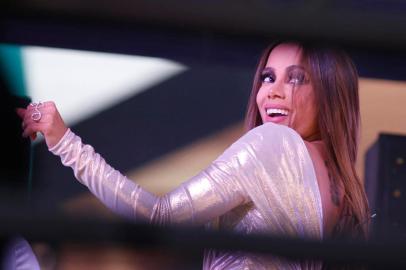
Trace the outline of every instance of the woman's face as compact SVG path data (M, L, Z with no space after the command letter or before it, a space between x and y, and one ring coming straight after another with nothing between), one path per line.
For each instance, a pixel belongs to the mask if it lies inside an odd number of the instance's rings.
M298 132L302 138L310 141L318 138L317 112L316 108L314 91L307 72L301 62L301 49L298 45L289 43L276 46L271 52L261 76L262 83L256 98L257 104L263 123L272 122L284 125L289 126Z

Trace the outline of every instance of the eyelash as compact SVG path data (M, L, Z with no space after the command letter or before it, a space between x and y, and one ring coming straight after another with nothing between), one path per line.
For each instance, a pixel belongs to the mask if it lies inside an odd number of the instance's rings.
M261 74L261 81L264 83L273 83L275 80L274 76L272 76L274 75L268 72L265 72Z
M293 84L302 84L306 83L306 79L305 74L301 73L298 73L294 74L289 74L288 81L288 83ZM296 80L294 83L293 80Z

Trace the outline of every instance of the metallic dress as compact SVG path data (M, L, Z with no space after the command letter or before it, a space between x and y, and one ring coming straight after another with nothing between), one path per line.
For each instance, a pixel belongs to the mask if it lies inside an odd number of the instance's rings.
M6 270L41 270L37 259L30 245L23 237L17 236L10 240L3 248L3 254L1 254L1 269Z
M271 233L279 235L316 239L321 239L323 234L323 217L321 199L313 164L306 147L299 134L288 127L271 123L267 123L251 130L233 144L204 170L164 196L158 197L148 192L113 168L89 145L83 144L80 138L69 129L59 143L49 150L60 157L63 164L72 168L77 179L83 184L107 206L115 212L135 220L146 221L157 224L179 224L202 225L231 230L242 234L259 233ZM310 262L293 262L274 257L241 252L231 252L210 250L205 253L203 265L203 269L320 269L320 263Z

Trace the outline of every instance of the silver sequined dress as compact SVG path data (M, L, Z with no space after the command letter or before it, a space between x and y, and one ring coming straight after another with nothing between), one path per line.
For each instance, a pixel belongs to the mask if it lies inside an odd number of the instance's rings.
M266 123L248 132L233 144L204 170L164 196L158 197L148 192L113 168L89 145L83 144L80 138L69 129L59 143L49 150L60 157L63 164L72 168L77 179L83 184L107 206L115 212L135 220L145 220L157 224L207 224L244 234L269 232L274 234L316 239L321 239L323 234L323 221L321 199L313 165L305 145L299 134L288 127L271 123ZM211 250L206 252L203 264L203 269L320 269L320 263L290 262L275 258L240 252L223 252Z

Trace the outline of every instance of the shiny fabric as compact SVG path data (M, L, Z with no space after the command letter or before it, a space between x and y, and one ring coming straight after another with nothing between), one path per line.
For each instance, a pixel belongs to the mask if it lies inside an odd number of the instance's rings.
M40 270L40 268L37 259L30 246L28 242L24 239L20 237L16 237L5 246L4 250L4 254L2 260L2 269L7 270Z
M323 234L323 221L321 199L312 162L303 140L295 131L287 127L271 123L267 123L250 131L234 143L207 168L169 193L161 197L157 197L146 191L107 164L103 158L89 145L84 145L79 137L69 130L57 145L49 150L60 156L63 164L72 167L76 178L85 185L106 205L114 211L132 219L147 221L158 224L208 224L209 227L227 229L244 234L255 233L269 233L306 238L321 239ZM320 263L290 262L277 258L240 252L221 252L213 250L206 252L203 265L203 269L319 269Z

